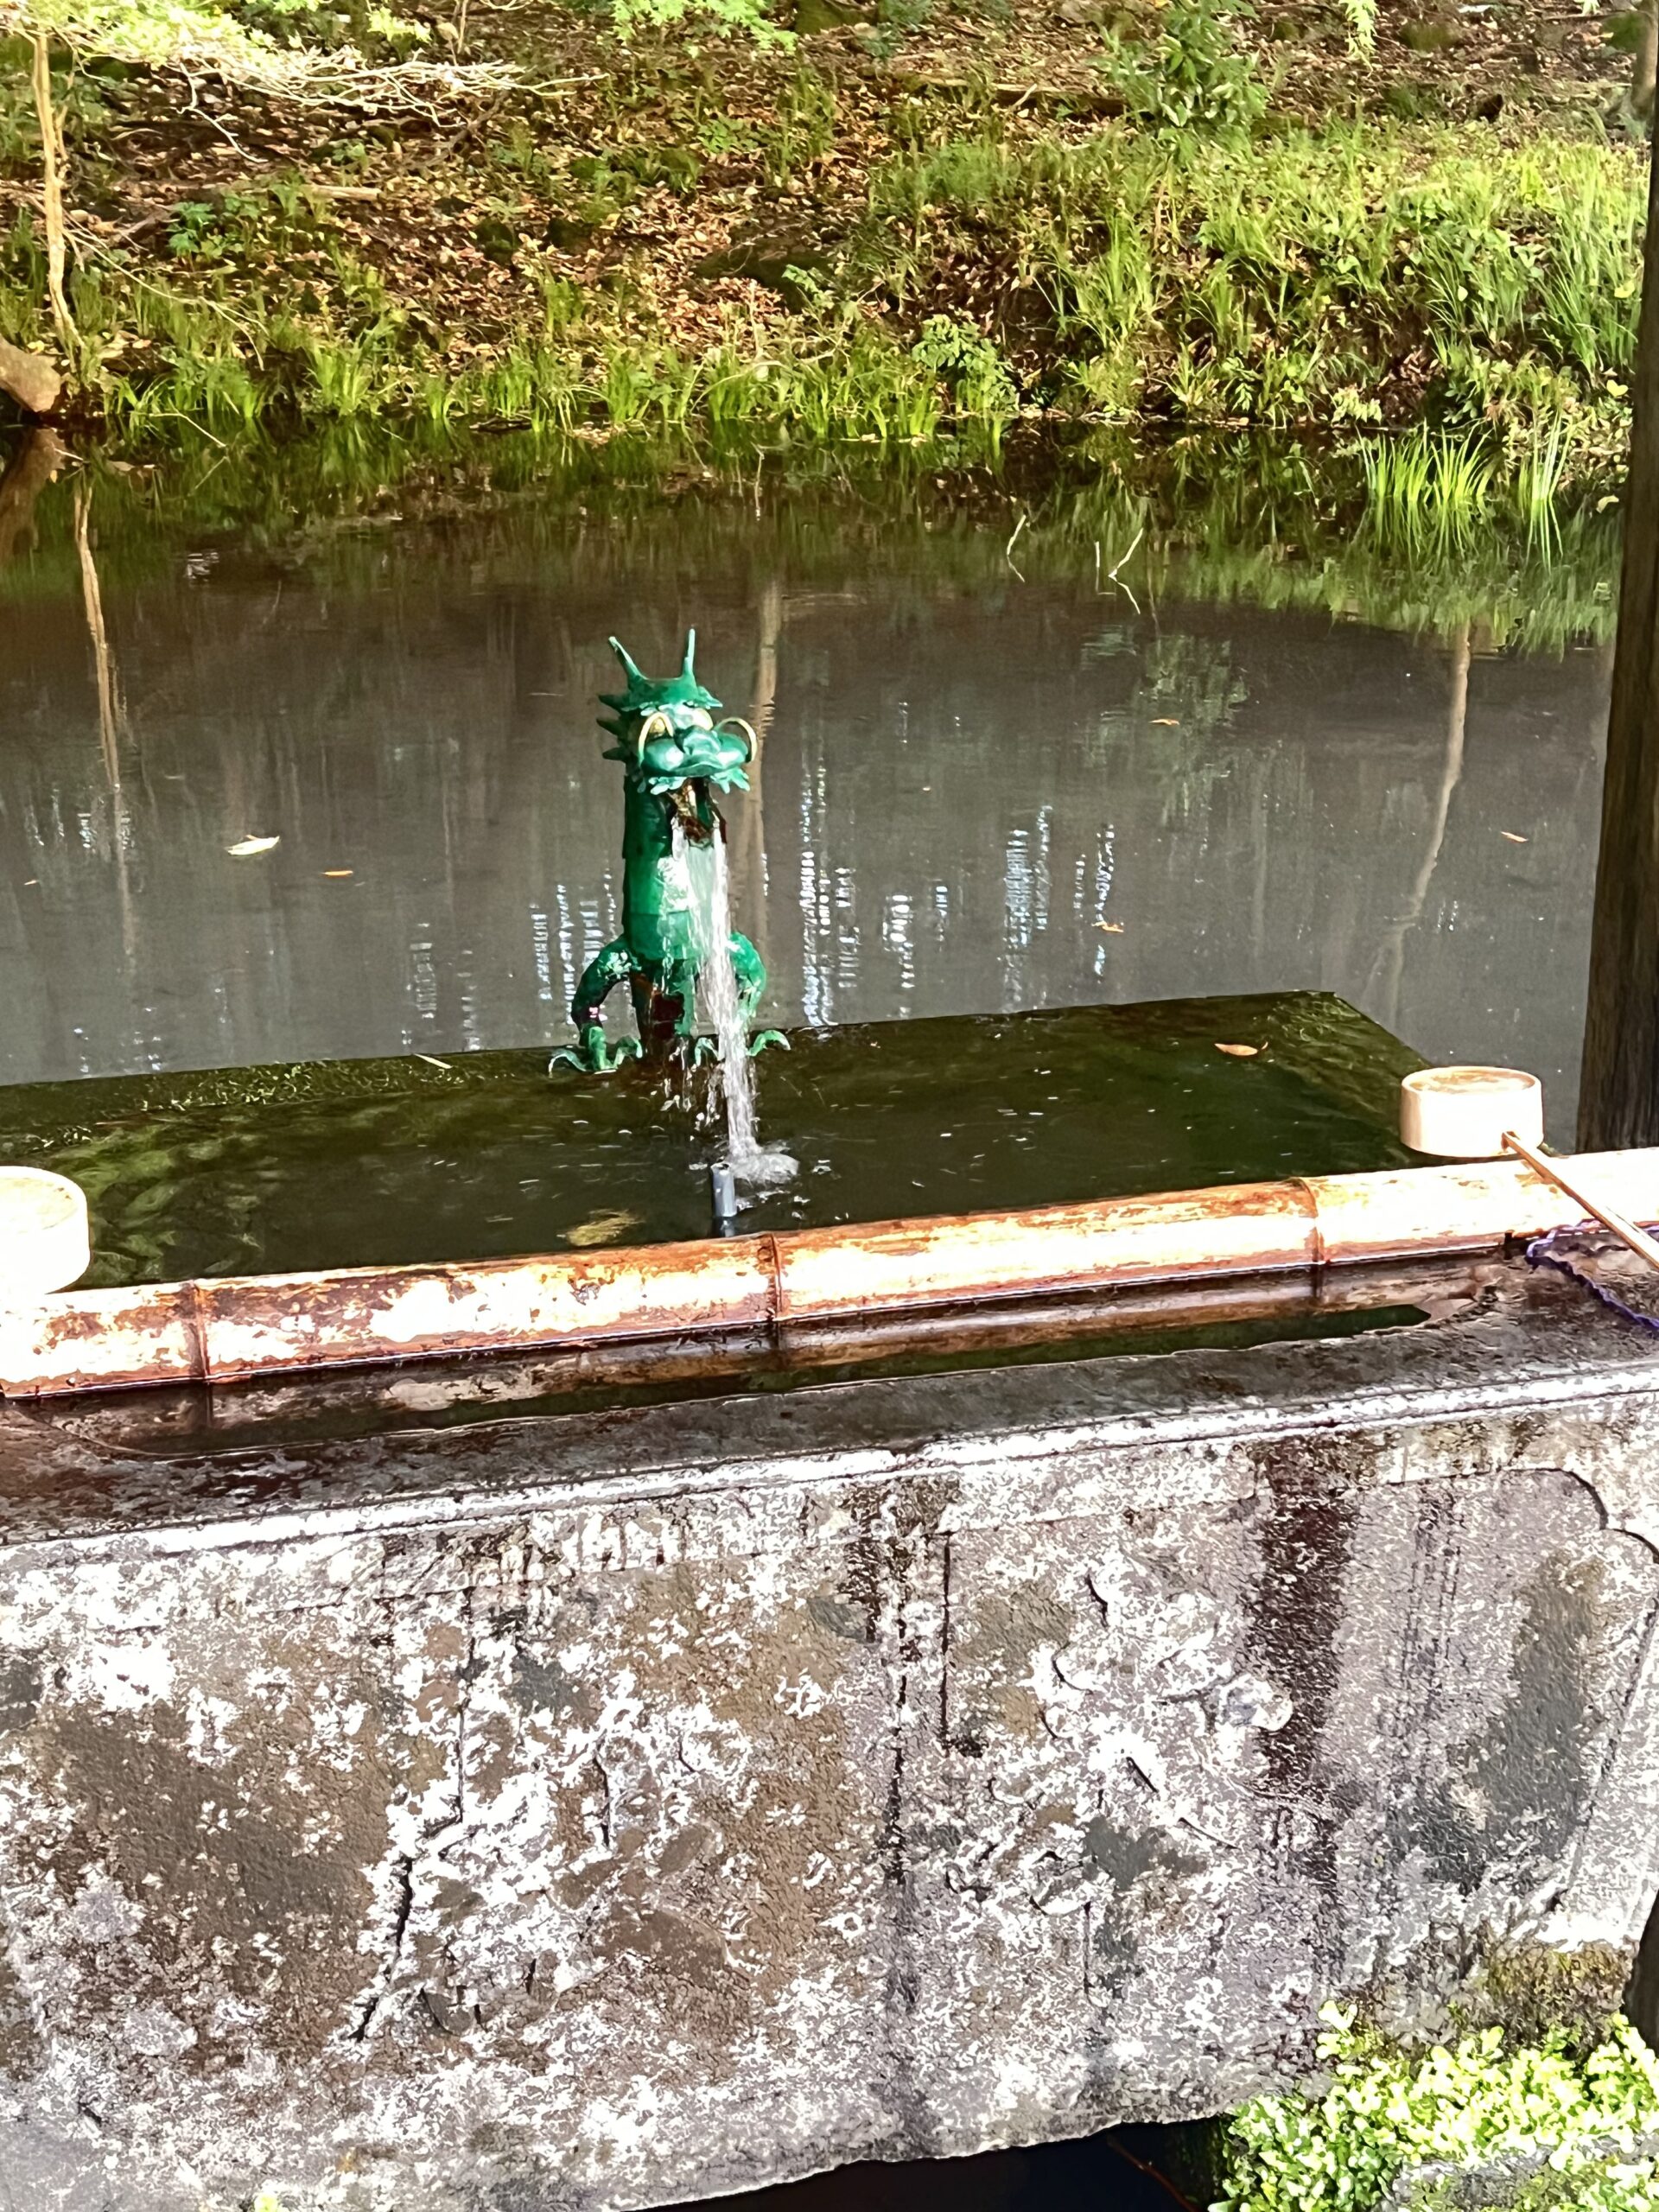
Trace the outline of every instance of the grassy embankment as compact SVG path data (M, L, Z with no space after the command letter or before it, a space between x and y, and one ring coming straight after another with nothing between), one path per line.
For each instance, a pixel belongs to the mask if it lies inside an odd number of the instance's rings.
M86 409L131 450L168 444L186 421L220 438L391 416L429 428L516 425L569 435L678 426L734 442L966 439L984 448L1032 414L1117 422L1331 430L1431 426L1412 456L1377 462L1381 499L1489 499L1518 472L1522 509L1623 447L1643 217L1643 156L1605 131L1595 100L1564 95L1491 121L1423 118L1436 99L1395 79L1362 113L1274 99L1201 8L1174 0L1134 38L1100 30L1087 88L1023 105L989 79L931 84L860 56L712 54L607 61L580 90L511 97L450 124L291 117L226 99L211 117L180 118L140 74L85 70L65 86ZM27 188L35 150L18 71L4 72L1 100L0 334L43 344L43 261Z

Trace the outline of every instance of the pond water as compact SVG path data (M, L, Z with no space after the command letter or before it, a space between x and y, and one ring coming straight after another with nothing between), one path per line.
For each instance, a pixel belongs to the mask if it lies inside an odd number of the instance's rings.
M617 923L620 789L593 720L615 631L649 671L672 668L695 621L703 680L764 733L753 793L730 801L734 907L770 965L769 1020L812 1025L1308 988L1339 994L1428 1058L1518 1061L1545 1077L1557 1135L1571 1131L1609 664L1605 630L1570 607L1607 608L1617 546L1595 539L1546 651L1525 651L1501 613L1428 580L1379 593L1344 569L1345 538L1287 543L1271 518L1160 532L1132 504L1062 529L1006 489L948 507L930 479L878 505L858 486L804 492L757 476L751 493L690 481L652 498L522 475L508 498L264 506L256 528L219 503L228 463L194 500L139 478L48 483L0 571L0 958L8 982L0 1082L416 1052L442 1056L562 1042L575 979Z

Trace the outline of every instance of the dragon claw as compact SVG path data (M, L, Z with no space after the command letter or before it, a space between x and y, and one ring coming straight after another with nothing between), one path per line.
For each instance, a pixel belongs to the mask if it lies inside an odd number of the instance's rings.
M620 1038L613 1045L596 1024L582 1029L577 1046L557 1049L549 1059L549 1074L563 1066L588 1074L609 1074L626 1061L643 1058L643 1046L634 1038Z
M718 1039L709 1035L699 1035L690 1044L690 1054L692 1065L701 1065L706 1061L718 1062L723 1058ZM768 1029L756 1033L748 1039L744 1048L747 1057L753 1058L770 1044L789 1050L788 1037L775 1030Z

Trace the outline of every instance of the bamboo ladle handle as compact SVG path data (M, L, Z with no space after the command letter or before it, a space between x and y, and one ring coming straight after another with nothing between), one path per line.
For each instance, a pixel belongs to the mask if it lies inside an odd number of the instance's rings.
M1651 1267L1659 1272L1659 1242L1615 1209L1595 1198L1562 1172L1559 1165L1513 1131L1503 1134L1503 1147L1523 1160L1534 1172L1552 1183Z

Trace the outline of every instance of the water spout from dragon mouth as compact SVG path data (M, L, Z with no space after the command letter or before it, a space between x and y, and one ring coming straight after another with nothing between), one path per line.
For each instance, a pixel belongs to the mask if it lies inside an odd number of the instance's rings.
M793 1180L799 1164L779 1147L765 1146L758 1136L754 1077L749 1052L747 1026L733 958L728 872L724 836L716 830L714 839L714 862L700 981L719 1047L715 1072L724 1109L727 1142L725 1164L738 1183L754 1188L779 1187Z

